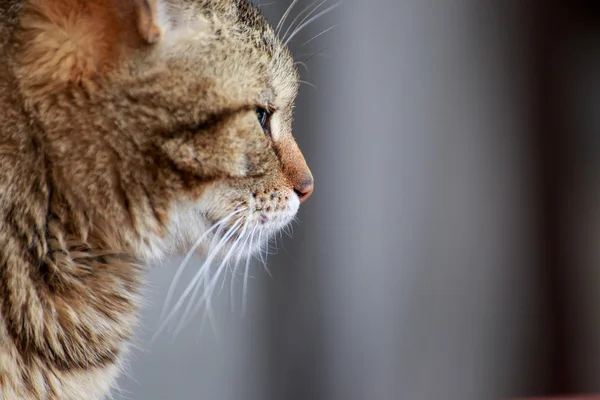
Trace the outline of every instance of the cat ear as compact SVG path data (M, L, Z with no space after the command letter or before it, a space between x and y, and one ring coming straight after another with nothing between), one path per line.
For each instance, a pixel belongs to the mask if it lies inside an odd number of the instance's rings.
M137 27L140 35L147 43L151 44L156 42L159 38L161 34L157 19L157 7L156 0L134 0L136 8Z
M103 73L116 64L123 55L127 55L127 49L156 43L162 34L158 23L157 0L28 0L20 14L20 28L17 33L19 74L28 82L37 86L52 87L70 82L78 83L83 80Z

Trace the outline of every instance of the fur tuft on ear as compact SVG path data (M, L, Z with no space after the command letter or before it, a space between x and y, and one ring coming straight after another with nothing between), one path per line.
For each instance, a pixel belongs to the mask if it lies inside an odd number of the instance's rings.
M52 90L70 83L80 84L83 80L102 74L118 61L126 45L140 44L140 38L147 44L155 43L160 37L161 33L157 21L157 9L156 0L29 0L22 10L18 35L20 45L17 53L19 74L28 81L27 85Z
M138 32L143 39L150 44L157 42L161 34L160 29L157 23L157 7L156 0L135 0L136 4L137 22Z

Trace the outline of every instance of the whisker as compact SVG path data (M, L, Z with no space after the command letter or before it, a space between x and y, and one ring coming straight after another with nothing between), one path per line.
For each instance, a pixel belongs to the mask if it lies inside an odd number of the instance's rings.
M324 53L324 51L327 49L322 49L322 50L318 52L308 53L302 53L296 54L293 56L298 57L310 57L301 61L305 62L315 56L322 56L326 58L331 59L332 57L332 55L328 53Z
M257 7L263 7L271 5L277 3L277 1L271 1L273 2L265 3L261 3L257 4Z
M215 273L214 277L210 281L204 293L200 299L196 304L192 311L192 315L195 315L199 310L203 303L209 304L212 300L212 297L217 283L222 273L226 268L227 264L229 260L227 259L222 262Z
M152 340L153 341L157 338L159 334L163 331L173 317L180 308L185 300L193 289L195 289L201 278L204 275L207 264L208 258L207 259L202 266L196 273L193 278L187 286L183 293L179 299L171 310L165 317L158 329L154 334ZM235 222L234 227L240 222L239 220ZM238 210L238 212L244 211L244 209ZM183 261L189 261L189 257L188 259Z
M234 284L235 280L234 280L237 268L243 255L250 238L251 238L251 233L245 238L239 251L234 264L234 268L232 274L232 279L230 285L230 307L233 312L234 298ZM249 258L251 257L251 248L248 248L246 252L250 253L246 256ZM248 221L249 223L251 217L247 216Z
M229 254L232 253L237 250L237 248L241 241L242 241L247 229L249 222L249 218L246 218L246 221L243 226L242 230L239 234L235 241L232 245L230 250L227 255L227 256L223 259L228 260L230 256ZM226 279L226 275L225 273L219 292L220 293L222 292ZM233 269L232 271L232 280L233 278Z
M246 217L246 221L244 224L242 231L232 246L230 253L238 252L236 259L233 263L229 263L226 265L230 265L229 269L231 273L230 286L230 307L233 312L233 292L232 288L235 281L235 275L240 256L241 256L244 245L246 233L250 221L250 217ZM219 292L220 294L224 287L226 280L227 273L225 272ZM229 258L229 254L225 259L227 260Z
M217 256L221 249L226 243L235 233L241 224L241 220L237 220L231 228L227 232L218 242L216 247L212 250L207 258L199 270L206 270L207 273L210 273L210 267L215 257ZM176 335L181 331L180 327L186 324L187 319L194 305L195 299L199 292L200 285L194 285L196 286L181 317L180 322L175 329ZM208 290L208 285L205 290Z
M264 246L264 256L263 258L262 251L262 247L261 250L261 261L263 265L264 270L266 271L270 278L274 278L273 277L267 265L267 263L268 255L272 253L270 253L270 239L267 235ZM260 232L259 235L259 243L262 243L262 232Z
M204 328L207 318L214 336L218 341L220 337L218 330L213 310L210 301L207 301L205 309L205 314L201 323L201 332ZM210 269L212 262L211 260L206 269L206 273L202 275L201 280L202 286L205 292L208 290L210 278ZM222 229L219 230L214 237L210 248L217 254L220 248L215 247L222 241L216 239L222 234ZM200 283L198 283L188 303L188 307L186 308L186 312L188 311L199 291ZM180 321L174 332L175 337L181 330L180 326L186 321L186 315L184 314L180 320ZM195 311L189 319L190 323L195 313ZM227 233L235 229L233 225ZM238 221L236 221L236 226Z
M206 272L208 275L210 272L210 265L207 265L206 262L210 257L210 259L214 258L214 252L216 249L217 253L221 246L218 244L223 241L223 237L230 233L233 228L237 226L239 221L235 221L234 225L230 227L224 234L223 231L225 227L224 223L220 226L218 230L214 234L211 243L208 247L207 256L202 266L206 266L208 270ZM206 278L204 274L201 278L201 282L204 282ZM194 293L196 293L197 288ZM240 205L238 204L236 207ZM244 209L248 209L247 207Z
M238 249L241 242L247 240L243 240L250 223L250 217L246 217L246 220L238 237L235 241L217 269L213 277L208 284L204 286L204 293L201 299L196 304L190 314L193 317L198 312L205 300L207 311L210 311L210 303L212 300L213 293L221 273L226 270L231 258ZM176 329L176 334L178 334L187 324L184 317L182 321ZM222 289L226 280L226 276L223 276L221 288ZM236 263L238 262L241 254L241 249L236 259ZM189 306L193 304L191 300L187 310L189 313ZM234 277L232 271L232 282ZM206 278L203 282L207 282ZM237 230L239 230L239 225Z
M308 67L305 62L300 61L296 61L295 63L294 61L294 65L299 65L303 67L308 74L309 70Z
M171 283L165 299L159 320L162 321L164 318L170 302L175 290L178 282L186 266L197 249L208 235L214 230L221 226L238 213L242 212L248 208L243 208L233 212L224 218L220 221L216 223L200 236L200 237L194 244L191 248L186 255L184 259L178 268L174 277Z
M205 273L201 276L200 280L197 284L188 302L188 306L193 303L193 299L195 299L199 292L201 286L203 287L205 292L207 290L210 274L211 264L208 264ZM206 311L205 316L202 320L201 329L203 329L207 318L211 326L211 329L216 338L216 328L215 317L210 303L208 303L206 307ZM221 227L214 235L208 250L208 255L209 257L221 241L223 237L223 230ZM185 318L185 313L180 320L180 324Z
M290 225L285 226L282 230L282 231L288 235L288 237L289 237L293 236L291 234L291 229Z
M266 271L270 278L272 278L272 275L269 270L267 266L267 259L268 255L269 245L268 236L264 246L265 251L265 255L263 258L262 253L262 248L261 251L261 261L263 265L264 270ZM263 234L262 230L259 234L259 243L262 243L262 232Z
M247 306L247 292L248 278L249 268L251 260L251 257L249 256L246 261L245 268L243 285L242 294L242 314L244 315L246 314ZM258 226L256 226L253 230L251 234L250 245L250 249L252 249L252 245L255 233L258 228Z
M270 238L267 238L265 249L265 262L264 266L267 270L267 266L268 256L276 254L276 247L273 242Z
M301 47L303 47L314 40L326 33L330 31L339 26L339 24L337 24L333 26L327 29L326 29L312 38L307 41L300 46Z
M275 29L276 33L276 36L279 36L281 28L283 27L283 24L287 18L289 14L295 5L298 1L299 0L293 0L288 7L282 16L280 20Z
M327 8L311 18L302 24L297 28L295 30L287 39L285 39L284 45L288 45L288 44L295 36L297 34L304 28L321 17L338 7L340 4L341 6L341 1L340 1Z
M302 61L306 63L316 56L321 56L330 59L333 57L330 54L326 53L323 52L327 50L327 48L325 48L316 53L311 54L311 55L304 60Z
M310 10L310 11L304 18L297 26L301 25L304 21L308 18L325 3L329 0L323 0L315 7L313 7L319 0L317 0L309 5L300 12L289 25L287 29L283 35L281 37L282 41L287 36L290 31L294 26L298 20L302 17L304 13ZM309 9L313 6L312 10Z
M214 337L218 340L220 337L217 326L215 317L210 303L207 303L206 308L205 316L208 320L212 330ZM205 292L208 288L208 280L206 279L206 275L204 275L202 281ZM177 326L174 332L174 336L177 336L181 330ZM180 324L185 321L183 317L180 321ZM191 322L194 314L193 313L189 320ZM204 317L202 322L204 323ZM190 304L192 304L190 299Z
M263 264L264 269L268 276L272 279L273 279L273 276L270 270L267 265L267 263Z
M262 231L259 231L258 233L258 237L259 249L258 254L260 258L261 263L265 265L265 261L263 257L262 250L263 252L262 237Z
M204 302L208 305L211 301L215 287L221 274L224 270L229 260L234 253L237 247L237 241L232 246L226 255L217 269L213 277L205 288L204 294L196 304L192 310L190 315L193 316L196 314ZM176 329L176 335L188 324L182 319L181 323ZM247 223L243 225L247 227ZM192 305L192 302L188 303Z
M281 243L281 247L290 258L292 258L292 256L290 252L288 250L285 245L285 240L282 239Z
M308 86L312 87L313 89L318 90L317 86L313 84L310 82L302 80L297 81L302 84L302 83L307 85Z

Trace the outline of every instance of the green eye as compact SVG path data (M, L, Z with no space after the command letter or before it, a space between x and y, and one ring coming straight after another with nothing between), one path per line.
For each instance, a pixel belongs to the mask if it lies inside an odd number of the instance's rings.
M269 111L264 108L260 107L256 107L255 111L256 111L257 118L265 134L270 134L269 120L271 115Z

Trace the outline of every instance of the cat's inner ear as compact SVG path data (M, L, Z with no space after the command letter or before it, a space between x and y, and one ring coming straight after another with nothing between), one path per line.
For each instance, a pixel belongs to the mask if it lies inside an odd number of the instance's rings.
M38 84L54 85L69 82L80 82L85 79L101 74L117 63L120 57L130 48L155 44L162 34L158 22L157 0L29 0L25 4L20 17L19 58L24 69L23 74L29 80L39 80Z

